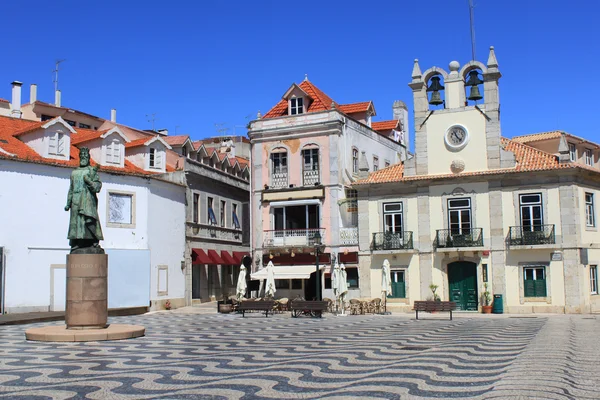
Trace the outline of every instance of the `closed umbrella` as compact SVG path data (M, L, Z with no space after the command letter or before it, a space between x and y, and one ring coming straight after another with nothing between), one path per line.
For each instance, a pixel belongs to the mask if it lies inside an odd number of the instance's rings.
M338 290L338 284L340 276L340 268L336 261L332 274L332 288L335 300L336 312L338 308L339 295Z
M347 273L345 269L345 265L341 263L340 270L340 271L338 283L338 293L340 300L342 310L342 314L345 314L345 298L347 294L348 290L347 277Z
M267 275L265 293L266 297L273 297L276 291L275 283L274 270L274 266L271 260L268 264L267 267Z
M382 270L381 290L384 304L384 313L388 312L387 311L387 296L392 293L391 281L391 277L390 264L386 258L383 263Z
M240 300L245 297L247 288L246 277L246 268L243 264L240 268L240 272L238 278L236 289L236 294L238 301L242 301Z

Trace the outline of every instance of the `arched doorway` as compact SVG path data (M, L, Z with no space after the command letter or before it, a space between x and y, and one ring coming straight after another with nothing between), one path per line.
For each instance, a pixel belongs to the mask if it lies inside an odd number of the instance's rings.
M448 278L449 296L450 300L456 302L457 308L459 310L471 310L476 311L478 307L477 280L477 266L475 263L466 261L460 261L456 262L448 263Z

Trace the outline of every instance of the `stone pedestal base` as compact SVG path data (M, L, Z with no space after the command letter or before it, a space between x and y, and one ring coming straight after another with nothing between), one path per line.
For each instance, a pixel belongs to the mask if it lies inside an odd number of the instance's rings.
M104 254L67 254L66 310L65 315L66 328L70 330L83 329L98 329L107 327L108 310L107 297L107 270L108 256Z
M134 325L112 324L106 328L98 329L69 329L65 326L53 326L27 329L25 333L27 340L51 342L76 342L99 341L127 339L144 336L146 329L142 326Z

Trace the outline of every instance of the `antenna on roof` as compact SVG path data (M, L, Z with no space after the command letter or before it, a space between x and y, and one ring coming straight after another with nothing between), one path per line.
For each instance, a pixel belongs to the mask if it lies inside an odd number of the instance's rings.
M156 113L151 113L153 114L146 114L147 119L148 117L147 121L152 123L152 131L155 131L155 121L157 118L155 117Z
M475 60L475 40L474 19L474 9L473 0L469 0L470 20L471 43L472 51L472 60Z
M54 74L54 80L53 78L55 92L58 91L58 84L59 80L58 78L59 68L59 64L67 60L65 59L61 59L63 60L56 60L55 67L56 68L52 71Z
M227 136L227 132L229 131L229 128L225 127L225 123L216 123L214 124L215 126L216 132L218 132L220 136Z

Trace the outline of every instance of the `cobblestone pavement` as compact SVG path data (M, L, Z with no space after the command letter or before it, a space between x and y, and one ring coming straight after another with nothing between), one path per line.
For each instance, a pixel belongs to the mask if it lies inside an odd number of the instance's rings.
M322 319L290 318L288 314L266 318L256 313L243 318L238 315L164 313L111 318L111 322L141 324L147 327L147 337L123 341L80 343L42 343L24 341L24 329L33 326L51 325L57 323L0 327L0 398L48 399L86 398L95 399L345 399L368 398L391 399L451 398L496 399L600 399L600 316L536 316L518 317L459 314L450 322L444 314L433 315L423 314L424 319L416 321L412 315L327 317Z

